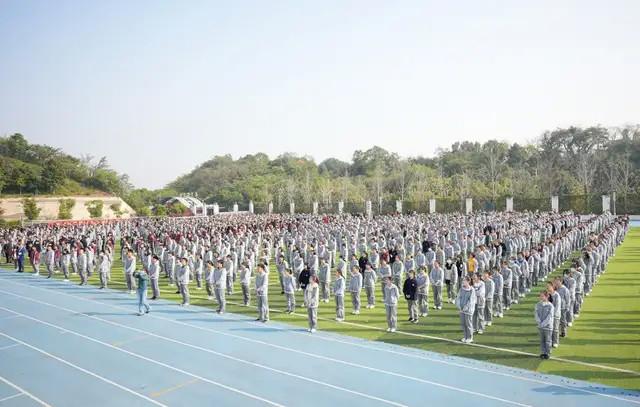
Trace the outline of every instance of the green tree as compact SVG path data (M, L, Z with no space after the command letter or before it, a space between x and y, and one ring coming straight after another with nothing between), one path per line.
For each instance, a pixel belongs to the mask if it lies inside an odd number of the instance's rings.
M41 180L41 183L44 191L47 191L53 194L57 193L56 192L56 188L63 182L65 178L65 174L63 168L53 159L49 159L46 163L43 169Z
M85 203L85 207L86 207L90 215L90 217L95 219L97 218L101 218L102 216L104 202L101 200L92 200Z
M37 201L33 198L23 198L22 201L23 212L27 219L32 220L37 220L39 217L41 212L41 208L37 206Z
M175 215L181 215L187 212L188 208L183 203L179 202L175 202L170 206L169 211L169 213Z
M72 210L75 206L76 202L74 199L60 199L59 201L58 218L61 219L72 219Z
M138 216L146 217L151 216L151 210L147 207L140 207L136 212Z
M155 204L153 208L153 214L156 216L165 216L168 214L168 210L166 206L161 204Z

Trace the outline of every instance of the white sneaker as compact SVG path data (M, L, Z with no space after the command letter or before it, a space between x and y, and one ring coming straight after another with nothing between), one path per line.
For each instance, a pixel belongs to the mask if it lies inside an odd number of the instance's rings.
M309 332L313 332L312 331L310 328L306 330Z
M209 300L213 300L213 296L208 296L207 299Z
M310 330L311 333L315 333L316 331L316 329L314 328Z
M473 341L473 339L469 339L465 342L468 343L472 343Z
M375 305L372 304L370 307L371 309L375 308Z
M391 328L387 328L386 332L387 330L387 332L391 332Z
M567 325L570 327L572 327L572 322L569 322Z
M500 313L499 316L499 318L503 318L503 313Z
M467 339L466 338L462 338L460 341L463 343L466 343L467 341Z
M69 282L69 279L65 279L62 281L66 282Z
M397 329L393 328L389 331L392 333L396 332L396 330Z
M483 330L480 330L476 332L479 334L483 334L484 333Z
M188 306L191 304L188 302L183 304L184 306Z
M559 345L557 344L553 344L552 347L554 348L558 348Z
M343 322L345 320L340 318L335 318L335 321L339 322Z
M488 326L492 326L492 321L490 321L488 322L487 323Z

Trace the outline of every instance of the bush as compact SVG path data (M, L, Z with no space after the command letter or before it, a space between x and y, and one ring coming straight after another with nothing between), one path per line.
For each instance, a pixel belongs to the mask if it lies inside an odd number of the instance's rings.
M169 209L169 213L173 215L180 215L185 214L188 210L188 208L183 203L179 202L176 202L171 205Z
M127 212L126 210L122 210L121 207L121 203L119 202L113 204L112 205L111 203L110 208L114 213L117 218L121 218L121 216Z
M72 210L77 202L73 199L60 199L59 202L58 219L72 219Z
M90 217L94 219L102 217L103 207L104 204L102 200L92 200L85 203L85 207L86 207L90 215Z
M0 228L11 229L16 228L20 228L21 224L20 220L10 220L8 221L4 219L0 219Z
M165 216L168 214L168 210L166 206L161 204L156 204L153 208L153 212L155 216Z
M141 207L143 208L139 208L137 212L136 212L138 216L145 217L151 216L152 215L151 210L147 207Z
M41 212L41 208L37 206L36 200L33 198L23 198L22 203L23 211L26 218L30 220L37 220L39 217Z

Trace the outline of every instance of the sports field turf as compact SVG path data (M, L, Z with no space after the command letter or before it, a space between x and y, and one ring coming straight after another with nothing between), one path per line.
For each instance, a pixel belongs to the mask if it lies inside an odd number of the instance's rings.
M568 330L567 338L561 338L560 347L554 350L552 359L544 361L538 358L539 348L537 331L533 317L533 309L538 297L537 293L543 286L538 286L500 319L494 318L494 325L486 328L484 335L474 335L474 344L468 345L458 342L461 336L458 314L453 304L446 303L446 292L442 311L430 310L429 316L421 319L417 325L405 322L409 316L403 299L399 304L398 333L386 333L386 319L378 287L376 288L376 309L367 309L364 291L362 295L363 307L359 316L350 315L350 296L345 297L346 320L343 324L332 321L335 316L334 301L319 304L319 329L393 344L412 347L546 373L595 382L632 390L640 390L640 283L635 276L636 270L640 265L640 228L632 228L624 243L616 250L616 254L599 280L590 296L586 297L581 315ZM271 266L269 303L272 320L307 327L306 309L298 308L298 312L290 315L281 313L285 308L284 297L280 292L274 265ZM249 308L240 306L241 294L237 282L234 295L228 296L228 312L256 316L254 297ZM124 289L124 280L121 260L115 260L110 288ZM206 290L197 291L193 282L190 287L192 305L215 307L206 297ZM168 279L160 279L163 299L180 300L173 287L167 287ZM136 299L131 297L131 309L137 309ZM297 305L302 305L302 293L297 294ZM90 280L90 284L98 284L96 274ZM428 301L433 304L431 296Z

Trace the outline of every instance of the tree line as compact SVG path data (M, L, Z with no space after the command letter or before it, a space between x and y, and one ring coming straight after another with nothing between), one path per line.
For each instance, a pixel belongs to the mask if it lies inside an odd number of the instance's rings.
M233 159L230 155L219 155L201 164L194 170L177 178L163 189L153 190L133 187L128 176L110 168L106 157L98 158L87 155L73 157L54 147L28 143L22 134L0 137L0 192L6 194L87 195L98 192L119 196L141 216L185 213L185 209L177 205L167 208L160 204L165 198L186 193L195 194L209 203L216 202L224 206L252 201L258 205L273 202L277 209L285 207L291 202L308 207L316 200L325 207L339 201L361 204L368 199L374 202L400 200L417 203L433 198L462 200L467 197L497 198L511 196L520 199L545 199L552 195L591 195L615 191L624 200L637 194L640 163L640 124L609 128L601 126L560 128L545 132L533 143L523 144L494 140L483 142L456 142L448 148L438 149L434 157L418 156L405 158L377 146L364 150L356 150L348 162L333 157L316 164L314 157L285 153L273 158L261 153ZM68 216L70 203L66 201L62 216Z
M421 156L406 158L377 146L364 150L355 151L350 162L329 158L317 164L312 157L285 153L273 159L262 153L245 156L235 160L229 155L216 156L169 184L168 188L183 193L193 193L209 202L231 205L235 202L273 203L278 207L287 206L289 201L309 206L314 200L328 206L337 201L361 203L367 200L378 202L382 200L425 201L430 198L463 199L467 197L497 198L511 196L523 199L541 199L556 195L590 195L615 191L624 199L637 193L637 176L640 165L640 125L628 125L620 127L607 128L600 126L584 128L577 127L561 128L545 132L533 143L523 144L494 140L483 142L456 142L448 148L437 150L435 157Z

